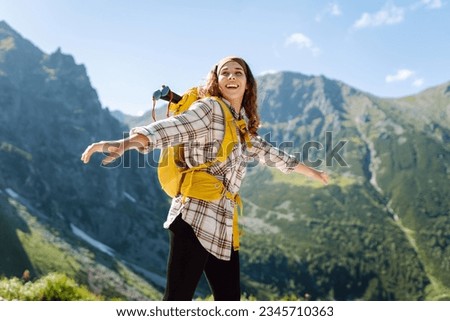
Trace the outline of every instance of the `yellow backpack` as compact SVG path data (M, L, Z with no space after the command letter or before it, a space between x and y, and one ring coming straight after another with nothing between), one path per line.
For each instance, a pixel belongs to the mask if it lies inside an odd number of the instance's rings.
M190 168L182 166L184 162L183 145L170 146L166 148L162 149L159 161L158 170L158 178L163 190L171 197L181 194L184 201L187 197L191 197L207 201L214 201L219 199L224 196L234 201L242 209L242 204L239 195L230 193L225 187L222 182L212 175L209 174L204 170L216 162L221 162L225 161L239 140L239 132L241 132L248 146L251 146L245 120L236 120L233 116L227 105L218 97L208 97L217 101L221 107L224 115L225 123L225 128L224 137L215 159L209 162ZM181 97L173 93L164 85L161 91L156 91L153 96L154 102L153 107L155 107L155 101L160 98L167 100L169 102L167 116L172 112L175 116L184 112L198 99L198 92L196 87L190 89ZM233 246L236 251L239 247L239 236L237 219L237 207L233 217ZM155 114L153 111L153 117L155 120Z
M245 130L246 126L245 121L241 121L235 120L229 109L221 99L217 97L208 97L217 101L220 105L224 114L225 124L225 131L223 140L219 149L215 160L190 168L186 168L181 165L184 163L183 145L171 146L163 149L161 152L158 169L158 178L163 189L169 196L173 197L179 194L183 186L182 184L185 179L183 176L190 172L203 170L210 166L216 162L224 162L230 154L233 148L238 141L238 130ZM178 115L189 109L189 108L198 98L198 92L196 87L188 90L176 104L169 101L168 111L172 112L174 115ZM185 182L183 190L187 188Z

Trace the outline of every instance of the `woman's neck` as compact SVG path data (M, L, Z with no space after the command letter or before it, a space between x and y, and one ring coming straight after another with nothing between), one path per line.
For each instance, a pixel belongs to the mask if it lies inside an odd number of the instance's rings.
M233 100L229 100L230 104L239 115L241 109L242 99L235 99Z

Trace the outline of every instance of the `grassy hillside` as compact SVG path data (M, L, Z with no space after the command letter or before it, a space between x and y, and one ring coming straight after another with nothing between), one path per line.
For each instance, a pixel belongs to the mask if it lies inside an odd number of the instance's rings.
M317 299L416 300L426 299L425 290L430 281L408 240L390 216L365 191L363 186L349 185L344 188L333 184L323 188L277 183L273 184L271 170L260 170L250 177L254 187L246 189L245 198L258 205L247 202L245 215L243 219L247 232L243 238L244 272L252 281L259 283L252 290L269 297L275 293L279 295L293 294L300 297L307 295ZM256 228L260 220L264 221L265 227Z
M107 299L118 298L118 299L137 300L159 299L163 296L160 291L151 285L143 278L131 270L129 265L121 259L109 256L72 235L71 237L65 229L56 229L45 222L45 218L39 218L31 214L28 209L17 200L2 193L0 197L1 242L0 251L2 255L1 270L6 275L14 275L20 278L25 270L29 270L31 280L35 279L56 271L62 272L68 277L85 286L94 293Z
M395 100L385 100L358 93L341 84L332 94L322 93L315 87L310 90L317 99L300 103L298 110L291 101L287 112L293 115L285 120L271 109L274 101L283 101L282 97L268 95L262 107L265 114L280 118L277 124L266 123L265 132L270 132L273 142L291 141L295 145L288 152L298 152L304 143L310 141L320 142L325 149L323 137L326 130L332 133L334 142L347 141L341 153L347 164L343 166L336 163L321 165L331 176L331 184L325 187L299 176L281 174L278 170L254 168L242 186L245 199L245 216L241 219L247 232L243 240L244 268L247 289L251 293L269 298L275 293L302 296L307 295L317 299L414 300L450 300L450 246L450 198L450 143L449 119L450 109L450 88L447 83L414 96ZM324 159L325 150L320 150L312 159Z

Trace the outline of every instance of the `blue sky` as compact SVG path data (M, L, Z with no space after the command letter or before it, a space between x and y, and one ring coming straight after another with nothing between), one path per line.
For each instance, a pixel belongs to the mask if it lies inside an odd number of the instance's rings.
M180 93L192 86L200 84L214 63L224 56L232 54L241 56L247 60L255 75L277 71L293 71L311 75L321 75L342 81L361 90L383 97L399 97L415 93L450 80L450 0L342 1L310 0L246 1L176 0L133 0L81 0L77 1L51 0L0 0L0 18L46 53L53 53L59 46L64 53L73 55L77 63L85 65L92 84L97 91L102 105L112 110L119 109L129 114L139 114L151 108L151 94L164 83Z

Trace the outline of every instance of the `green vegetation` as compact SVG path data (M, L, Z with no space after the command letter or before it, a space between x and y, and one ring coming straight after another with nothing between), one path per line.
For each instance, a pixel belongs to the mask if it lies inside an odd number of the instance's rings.
M250 281L245 287L248 292L259 298L270 299L283 296L308 297L315 299L330 299L345 300L354 299L377 300L416 300L425 299L425 289L429 281L421 263L405 236L398 228L391 217L371 199L362 186L354 185L343 188L333 185L322 188L299 187L291 185L270 183L270 171L262 170L252 176L254 186L259 188L245 189L245 196L261 207L255 212L247 211L248 216L256 216L272 226L277 226L282 233L246 233L242 239L243 271ZM241 221L251 226L253 217L244 216ZM271 211L263 211L264 208L275 209ZM288 217L286 213L295 213Z
M1 40L0 41L0 51L6 51L4 52L11 50L15 48L15 44L14 39L13 37L8 37Z
M32 282L17 278L13 278L9 279L5 278L0 279L0 297L6 300L39 301L89 301L102 300L103 298L90 292L86 287L79 285L72 279L63 274L57 273L52 273Z
M61 287L62 291L68 291L64 295L69 299L75 295L70 288L72 280L82 285L99 297L109 300L115 299L132 300L159 300L162 296L161 292L148 283L145 279L139 276L120 260L110 257L103 253L87 247L76 239L70 237L62 238L63 230L55 230L43 223L18 201L12 198L4 198L0 195L0 242L9 245L0 247L1 260L0 264L1 272L17 276L9 281L9 288L17 288L19 283L17 277L25 270L29 270L30 278L48 276L49 280L56 280L61 284L67 284L68 289ZM14 290L15 295L32 300L34 294L29 294L28 285L20 290ZM58 275L50 277L57 271L65 275L65 279ZM43 281L34 285L42 287ZM9 296L0 294L4 298L8 300ZM49 297L49 292L45 292L46 297ZM35 300L40 300L38 293ZM78 299L83 300L83 296Z
M448 90L448 84L414 97L397 100L381 100L361 95L346 97L346 112L335 117L345 115L340 130L334 131L335 139L348 141L343 155L349 167L334 166L325 170L331 173L331 184L325 187L302 177L282 174L278 171L259 168L251 170L242 189L245 207L242 223L246 232L242 240L243 281L245 290L258 298L269 299L285 296L299 298L306 296L317 299L357 300L450 300L450 198L450 184L450 157L447 107L450 102L448 95L442 95L442 90ZM297 127L289 136L295 142L314 138L312 124ZM275 133L286 124L269 126ZM282 130L278 135L287 137Z
M13 153L17 155L22 158L26 159L27 161L31 161L32 159L32 155L29 153L9 143L5 142L1 142L0 145L0 151L6 152L9 153Z
M42 229L32 229L29 233L17 231L17 235L28 257L36 268L36 272L39 276L49 271L64 271L69 277L75 277L77 273L81 268L80 263L76 261L75 257L71 256L64 247L63 243L59 244L58 243L54 236L47 231ZM35 217L29 216L28 224L33 225L37 223ZM24 207L17 204L15 200L11 202L18 207L19 210L24 211Z

